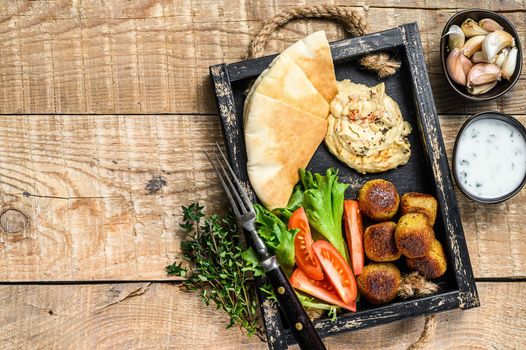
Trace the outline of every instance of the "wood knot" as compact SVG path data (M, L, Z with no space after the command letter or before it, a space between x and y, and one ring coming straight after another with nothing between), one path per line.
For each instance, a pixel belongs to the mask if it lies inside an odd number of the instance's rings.
M160 190L165 186L167 185L167 181L161 176L153 176L148 182L145 187L145 188L148 192L149 195L154 194Z
M29 221L26 215L20 211L16 209L8 209L0 214L0 226L5 232L10 233L18 233L24 230L28 225Z

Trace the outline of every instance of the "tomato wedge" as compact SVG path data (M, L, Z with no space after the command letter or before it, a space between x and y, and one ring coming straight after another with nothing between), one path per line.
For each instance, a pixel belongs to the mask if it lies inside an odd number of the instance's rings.
M288 224L288 229L299 229L299 231L296 235L294 241L294 252L296 263L305 273L310 278L314 280L323 280L324 278L323 272L319 261L312 249L312 245L313 241L309 225L308 219L304 210L301 206L290 217Z
M293 273L290 278L290 283L294 288L331 304L336 305L354 312L356 311L356 302L353 300L350 304L345 304L339 297L334 288L328 280L314 280L309 278L302 270L298 268Z
M348 304L356 300L357 292L356 282L352 271L350 267L342 256L335 247L328 242L323 240L319 240L312 244L313 250L318 258L327 277L344 303Z
M360 213L358 201L352 200L345 200L344 205L344 221L347 241L351 258L352 268L355 276L361 275L364 265L364 252L363 237L364 235L362 222L362 218Z

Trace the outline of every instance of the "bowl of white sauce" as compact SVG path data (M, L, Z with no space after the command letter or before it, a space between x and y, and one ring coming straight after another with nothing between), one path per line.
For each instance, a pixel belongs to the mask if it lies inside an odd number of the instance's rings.
M468 197L478 202L485 203L499 203L512 197L521 190L526 182L526 129L521 123L511 116L498 112L484 112L472 116L464 123L459 132L454 145L452 164L454 178L461 192Z

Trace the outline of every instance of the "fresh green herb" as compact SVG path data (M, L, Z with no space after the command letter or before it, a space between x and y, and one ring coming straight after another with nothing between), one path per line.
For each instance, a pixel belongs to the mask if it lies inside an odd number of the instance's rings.
M183 222L180 226L188 234L188 239L181 243L183 257L192 265L191 272L186 271L181 262L166 266L167 273L179 276L188 276L182 284L182 289L189 291L198 291L201 296L202 302L208 305L212 302L220 309L224 310L230 318L227 328L237 325L246 330L249 335L255 335L263 340L263 331L257 316L257 301L255 292L250 283L250 271L254 272L253 266L242 257L248 253L243 253L237 228L232 218L223 218L217 215L205 217L203 213L203 207L195 203L183 208Z
M256 212L256 225L259 235L267 246L269 247L276 256L278 261L287 275L290 275L294 266L294 238L297 230L288 230L286 225L280 218L270 211L258 204L253 204Z
M260 264L259 258L255 251L250 247L241 254L246 264L244 271L251 271L254 277L258 277L259 276L263 278L263 283L258 289L265 294L267 298L272 300L277 301L273 290L271 285L265 278L265 273L263 269Z
M336 169L329 168L324 176L320 174L315 174L300 168L300 177L304 190L302 204L306 212L310 224L332 244L348 262L348 257L347 248L342 233L342 222L344 195L349 184L339 183Z
M178 265L175 261L173 264L168 265L165 267L167 274L173 276L184 277L187 275L188 271L185 267L182 266L182 262L178 262L180 263Z

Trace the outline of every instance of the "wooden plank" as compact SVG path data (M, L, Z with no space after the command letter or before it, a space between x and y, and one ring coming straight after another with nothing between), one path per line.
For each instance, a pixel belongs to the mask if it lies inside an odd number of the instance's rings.
M227 319L222 312L203 305L197 295L181 292L177 285L136 283L132 284L47 285L22 285L0 286L0 308L5 311L0 314L0 347L26 349L59 348L89 349L98 348L132 348L181 349L193 348L234 349L265 349L267 345L254 338L248 338L236 329L224 330ZM523 315L526 310L526 282L508 283L479 283L478 287L481 299L482 307L466 311L455 310L437 315L438 326L427 348L432 349L498 348L503 349L519 349L524 343L526 320ZM418 338L423 326L423 318L416 318L326 338L327 347L331 349L404 349Z
M140 1L72 2L65 0L50 1L14 1L0 9L0 114L26 113L95 113L100 114L215 113L216 109L208 73L208 66L224 62L244 60L249 43L265 21L283 9L296 5L296 1L280 0L272 2L218 1ZM484 109L501 109L511 113L522 113L526 107L524 96L525 76L514 90L501 99L481 104L466 103L459 98L453 97L445 82L439 63L438 47L440 34L447 19L459 9L474 6L465 1L451 1L438 8L431 1L378 1L372 2L358 2L354 8L367 16L372 31L378 31L415 21L419 24L432 84L439 113L470 113ZM331 41L344 38L343 30L335 24L324 21L297 21L272 35L267 49L268 53L280 51L299 38L316 30L325 29ZM476 5L506 11L505 15L517 26L522 42L526 41L526 13L523 0L501 2L484 0Z
M211 150L215 142L222 140L218 116L202 116L172 115L148 116L61 116L33 115L29 116L4 116L0 129L0 190L2 194L0 213L9 208L21 210L29 219L29 226L20 232L6 232L0 224L0 281L110 280L138 280L165 279L164 266L180 253L180 207L197 200L206 205L210 211L223 211L225 207L221 188L201 150ZM502 204L490 205L475 204L457 192L466 237L475 277L526 277L526 243L524 227L526 220L522 209L526 199L526 190L522 190L516 197ZM466 116L441 116L442 128L449 160L455 135ZM149 194L146 186L160 175L167 182L159 191ZM526 114L518 118L526 124Z
M221 211L221 190L201 150L211 150L221 138L216 116L168 116L22 116L4 117L0 131L0 188L3 194L0 209L14 208L23 212L29 220L29 226L19 232L0 232L0 280L55 280L150 279L165 278L164 267L180 250L180 207L195 201L206 202L210 210ZM157 191L150 185L160 183Z

